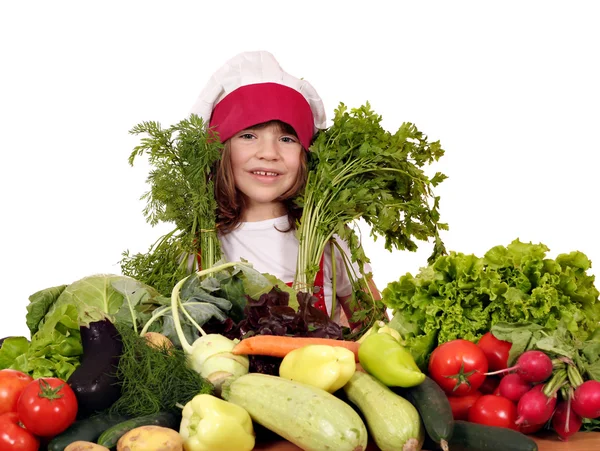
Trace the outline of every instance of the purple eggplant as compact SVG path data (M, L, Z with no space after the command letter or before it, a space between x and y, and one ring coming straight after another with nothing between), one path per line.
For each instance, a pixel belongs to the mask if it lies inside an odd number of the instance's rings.
M78 402L78 418L85 418L96 412L101 411L111 406L121 395L121 387L116 374L120 357L123 351L123 347L120 335L113 323L107 320L91 322L88 326L81 326L80 329L83 351L82 361L80 366L72 373L67 382L75 392Z

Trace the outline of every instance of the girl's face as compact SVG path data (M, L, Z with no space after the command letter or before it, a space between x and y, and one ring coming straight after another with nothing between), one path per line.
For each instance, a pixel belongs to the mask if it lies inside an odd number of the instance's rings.
M236 188L247 198L247 207L242 220L247 221L255 221L273 218L285 214L283 203L278 199L295 184L299 172L301 153L304 151L296 135L285 132L278 123L270 123L264 126L242 130L230 138L231 164Z

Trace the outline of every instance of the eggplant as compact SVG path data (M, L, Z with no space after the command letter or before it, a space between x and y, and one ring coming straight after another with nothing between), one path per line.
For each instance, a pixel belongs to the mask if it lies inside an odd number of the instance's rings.
M117 375L117 368L123 349L121 337L113 323L107 320L91 322L88 326L80 326L83 354L81 364L66 381L75 393L78 403L78 418L85 418L96 412L104 410L112 405L121 395L121 388Z

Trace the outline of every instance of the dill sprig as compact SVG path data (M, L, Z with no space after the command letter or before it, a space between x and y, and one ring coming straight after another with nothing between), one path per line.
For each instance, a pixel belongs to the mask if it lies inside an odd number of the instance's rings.
M199 393L213 393L213 386L202 378L199 374L188 366L187 357L181 348L158 348L149 344L147 339L138 335L129 327L116 324L123 342L123 352L117 370L117 376L120 381L122 394L109 411L132 416L141 416L166 411L180 413L180 409L177 404L184 405Z

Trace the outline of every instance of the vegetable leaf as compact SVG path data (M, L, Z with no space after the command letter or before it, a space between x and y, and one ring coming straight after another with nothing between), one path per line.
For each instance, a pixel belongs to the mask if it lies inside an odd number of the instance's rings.
M29 303L27 307L26 323L32 336L36 332L45 315L47 314L50 308L63 292L67 285L60 285L60 286L44 289L32 294L29 298Z
M24 337L9 337L4 340L0 349L0 369L12 368L18 356L26 354L29 347L29 341Z

